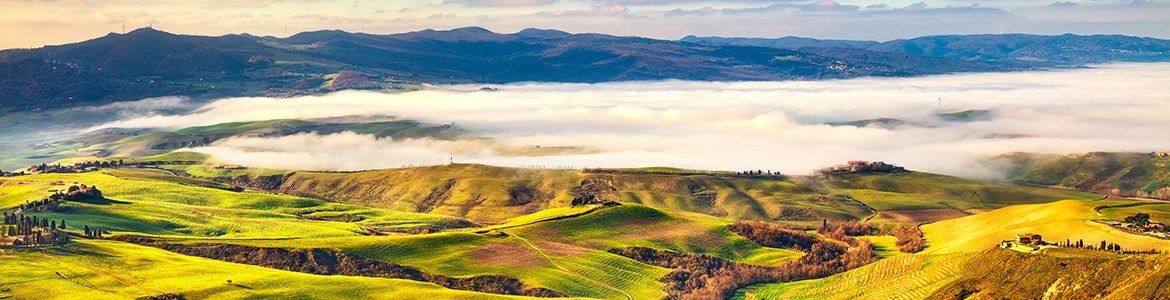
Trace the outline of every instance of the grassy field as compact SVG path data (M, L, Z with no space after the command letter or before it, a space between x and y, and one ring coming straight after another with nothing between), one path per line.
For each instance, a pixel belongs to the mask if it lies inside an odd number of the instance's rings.
M1016 233L1038 233L1051 242L1082 239L1088 244L1095 244L1103 240L1119 244L1128 249L1170 251L1170 241L1123 232L1090 220L1103 217L1093 209L1098 206L1144 203L1136 200L1065 200L1051 203L1016 205L959 218L941 221L921 226L929 246L924 252L916 254L892 254L883 250L891 242L872 237L883 259L875 263L826 278L794 282L756 285L739 291L738 299L909 299L950 298L965 289L979 291L985 298L1034 298L1046 292L1042 287L1054 286L1053 293L1077 293L1075 286L1085 286L1084 290L1099 288L1106 299L1127 299L1136 295L1149 295L1150 290L1158 291L1159 275L1155 276L1126 268L1150 268L1150 264L1167 264L1168 255L1123 255L1087 250L1054 248L1030 255L995 248L1000 240L1014 239ZM1134 282L1127 285L1109 286L1111 280L1094 280L1105 273L1120 277L1131 277ZM1124 211L1148 211L1145 205L1124 207ZM1074 270L1094 275L1081 274L1062 269L1057 266L1078 265ZM1012 281L988 280L1012 275Z
M980 182L923 173L853 175L830 178L745 178L715 175L665 174L657 171L592 173L575 170L533 170L457 164L444 166L347 173L295 172L279 191L299 191L302 196L256 191L234 192L229 185L199 177L285 175L279 170L248 169L191 178L172 175L174 170L216 170L207 164L162 166L173 170L118 168L86 173L34 175L0 178L0 208L9 208L77 183L98 186L109 201L92 203L68 202L66 211L34 213L42 218L65 219L74 232L83 224L110 230L113 235L150 235L174 243L211 243L283 248L326 248L452 277L501 275L577 297L613 299L657 299L666 296L661 278L671 271L605 252L614 248L637 246L711 255L742 263L776 265L802 257L799 251L762 247L727 230L726 225L740 219L779 220L798 225L819 225L821 219L848 220L876 216L875 223L917 223L914 211L944 216L939 210L961 211L964 216L923 225L929 247L923 254L906 254L897 250L893 236L873 236L881 262L822 279L759 285L741 291L740 298L918 299L949 288L975 255L1020 232L1035 232L1053 238L1107 239L1132 249L1170 249L1170 241L1127 234L1087 220L1164 207L1154 204L1094 210L1096 206L1130 204L1138 201L1093 200L1095 195L1065 190ZM312 275L209 260L113 241L81 239L68 247L12 252L0 257L0 265L23 275L0 280L0 294L21 298L38 293L67 293L103 298L126 298L173 292L196 298L264 298L278 295L296 298L374 298L397 294L398 298L471 298L496 296L453 290L425 283L389 279ZM604 182L621 206L568 206L580 186L585 182ZM480 226L427 234L370 235L370 231L395 232L459 220L460 216L476 220ZM128 161L206 160L198 154L174 153ZM216 271L182 277L208 267ZM65 289L46 291L51 286L69 284ZM346 199L343 204L318 199Z
M735 299L925 299L944 285L959 277L971 254L933 255L923 255L917 254L887 258L863 267L825 278L786 283L779 283L758 285L740 290Z
M737 261L758 264L777 264L800 257L802 252L762 247L726 231L726 221L703 215L683 213L668 213L639 205L631 204L616 207L604 208L573 218L548 220L559 216L576 215L589 209L552 209L534 214L539 217L522 217L490 230L505 233L504 237L472 233L488 229L473 229L426 235L407 235L281 239L216 239L194 238L172 239L176 242L189 243L218 242L264 247L301 248L328 247L383 261L418 267L426 271L451 276L470 276L496 274L511 276L528 283L553 289L573 296L615 299L653 299L665 296L662 283L658 281L669 270L644 264L606 252L610 248L633 246L647 246L684 252L711 254Z
M71 174L49 174L4 178L0 178L5 207L39 199L56 189L62 189L75 183L97 186L110 201L102 203L70 203L70 210L63 212L43 212L35 214L52 219L64 219L77 231L82 224L120 232L135 232L164 236L209 236L229 238L279 238L321 236L342 236L359 235L362 226L381 228L409 228L433 223L448 217L368 208L304 198L257 192L237 192L208 187L215 184L149 170L110 170L98 172ZM360 222L339 222L307 219L320 214L349 214L363 217Z
M345 276L326 276L278 270L182 255L154 248L112 241L82 240L68 247L37 251L10 252L0 256L0 268L5 276L0 276L0 297L22 299L84 298L89 299L124 299L158 295L165 293L181 294L190 299L228 299L295 298L330 299L351 298L401 299L501 299L514 297L447 289L433 284L407 280Z
M1126 203L1130 201L1118 201L1104 200L1100 201L1066 200L1052 203L1013 206L965 217L928 224L921 227L930 246L925 252L930 253L943 253L972 252L994 247L999 241L1013 239L1017 233L1038 233L1051 242L1083 239L1086 244L1095 244L1103 240L1118 244L1127 249L1143 250L1154 249L1165 251L1170 250L1170 241L1147 236L1130 234L1090 220L1100 217L1093 208L1098 205Z

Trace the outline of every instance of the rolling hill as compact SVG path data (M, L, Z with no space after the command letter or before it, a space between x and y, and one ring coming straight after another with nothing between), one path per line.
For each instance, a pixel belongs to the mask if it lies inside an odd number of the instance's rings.
M491 223L549 208L569 206L576 199L588 198L641 204L660 209L692 212L733 219L774 220L813 226L823 220L852 220L870 217L898 222L921 223L1020 203L1037 203L1069 198L1091 199L1099 196L1074 191L982 182L941 175L918 173L851 175L832 177L759 178L699 173L670 173L655 169L635 169L605 172L582 170L517 169L479 165L456 164L440 166L351 172L291 172L265 175L245 174L219 176L207 179L242 186L313 198L407 211L438 213Z
M1142 197L1164 199L1170 199L1170 156L1160 153L1093 152L1084 154L1062 155L1026 153L1012 153L999 156L987 161L987 165L998 168L1008 179L1022 183L1082 190L1125 197Z
M1170 242L1144 237L1126 240L1123 232L1087 223L1098 205L1127 205L1136 201L1098 200L1098 196L1067 190L982 182L915 172L835 175L826 177L739 176L724 172L703 172L666 168L598 170L541 170L456 164L443 166L337 173L249 169L227 170L195 176L177 176L170 170L193 170L207 165L160 165L156 168L114 167L92 172L26 175L0 178L0 208L4 211L77 183L100 187L106 201L64 202L63 209L25 212L38 217L69 222L68 231L79 233L81 225L107 230L111 239L78 238L68 245L30 250L5 250L0 265L21 274L0 279L0 295L77 293L103 299L175 294L191 297L243 298L290 294L309 298L372 297L387 293L407 298L497 298L503 293L541 290L573 297L609 299L664 298L671 270L615 254L612 250L645 247L743 265L781 266L810 255L794 249L765 247L730 230L729 225L740 219L766 219L791 226L816 227L824 217L833 220L870 219L877 224L934 222L921 226L931 247L919 254L899 253L890 236L862 237L878 241L881 261L825 278L756 285L740 292L740 296L860 298L844 291L867 291L868 297L940 297L972 290L987 295L1029 295L1059 280L1063 286L1088 286L1080 290L1063 289L1069 296L1109 289L1115 298L1158 290L1154 276L1132 277L1136 285L1114 287L1085 273L1107 265L1120 271L1164 263L1160 256L1127 256L1096 252L1064 252L1025 256L988 247L1020 230L1036 231L1051 237L1067 234L1115 240L1127 247L1170 249ZM1020 263L1038 266L1008 274L1022 283L1012 289L1000 288L977 275ZM118 158L132 162L200 160L206 156L179 152L155 156ZM1064 262L1074 275L1028 275ZM895 219L884 213L939 217L938 210L961 212L938 219ZM230 186L244 180L270 189L239 191ZM166 279L208 268L218 270L185 277L188 283ZM275 281L314 285L294 292ZM136 270L116 275L102 265ZM284 194L311 191L319 196L304 197ZM50 292L50 287L67 283L71 287ZM1146 206L1122 206L1129 210L1146 211ZM1071 196L1082 200L1053 201ZM569 205L588 198L588 204Z

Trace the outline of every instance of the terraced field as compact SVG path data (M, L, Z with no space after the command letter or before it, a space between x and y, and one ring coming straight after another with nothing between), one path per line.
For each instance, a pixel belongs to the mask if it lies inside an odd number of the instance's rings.
M906 255L883 259L875 263L826 278L785 283L757 285L739 291L735 298L742 299L925 299L948 282L958 278L971 254L952 254L950 255Z

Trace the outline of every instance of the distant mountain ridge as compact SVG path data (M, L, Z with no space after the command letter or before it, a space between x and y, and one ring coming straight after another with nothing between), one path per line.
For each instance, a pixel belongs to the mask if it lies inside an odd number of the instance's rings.
M978 35L948 35L928 36L883 42L859 40L824 40L798 37L764 38L739 38L687 36L679 41L716 46L751 46L801 50L823 48L852 49L894 53L969 61L1010 62L1048 66L1072 66L1119 61L1141 62L1170 61L1170 40L1118 35L1077 35L1069 34L1053 36L1020 34L982 34Z
M304 32L285 38L246 35L202 36L178 35L146 28L72 44L0 51L0 113L40 110L180 94L202 99L231 96L276 96L318 93L341 89L402 89L414 84L477 83L492 84L529 81L590 83L612 81L675 79L714 81L759 81L831 79L870 76L897 77L947 73L1012 71L1061 67L1104 61L1170 61L1167 41L1119 36L1050 36L1042 43L1031 41L1040 36L949 36L916 38L892 44L862 41L785 38L773 41L690 37L677 41L595 34L575 34L549 29L527 29L508 35L475 27L446 30L429 30L383 35L328 30ZM989 48L1004 49L998 54ZM991 47L1002 44L1019 46Z

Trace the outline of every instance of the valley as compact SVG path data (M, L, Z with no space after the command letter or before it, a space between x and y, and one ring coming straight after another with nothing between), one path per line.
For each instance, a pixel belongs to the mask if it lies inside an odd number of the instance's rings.
M714 300L721 299L1170 300L1170 25L1170 2L1157 0L1031 1L740 0L146 1L0 1L0 299L110 299L161 300L234 299L497 299Z
M491 298L505 290L478 285L435 284L434 278L496 277L519 282L524 290L544 289L555 295L592 298L637 299L665 297L669 290L663 281L670 269L614 254L614 249L641 247L698 255L749 266L779 266L805 257L807 250L766 247L728 229L736 220L762 220L797 230L813 230L831 222L864 221L874 228L921 225L927 247L920 253L904 253L879 233L860 238L878 261L822 279L752 286L738 292L740 296L816 293L819 289L792 288L834 281L834 288L856 290L877 283L853 278L891 264L923 264L918 271L887 270L896 276L930 277L930 284L889 285L903 295L939 295L959 290L988 289L954 272L982 261L1017 265L1021 259L995 248L997 242L1021 232L1038 232L1047 237L1115 241L1128 249L1170 249L1170 241L1130 234L1087 221L1095 217L1094 208L1149 200L1104 200L1097 194L1061 189L977 181L911 171L807 176L741 177L733 173L692 173L655 169L633 169L608 171L517 169L476 165L453 165L338 173L242 169L200 173L186 170L217 170L204 156L181 152L157 156L104 158L123 163L85 172L23 175L0 178L0 198L8 208L79 182L99 188L106 201L88 202L67 201L57 209L23 214L69 222L66 231L78 234L81 226L110 232L102 238L79 236L65 246L4 252L0 265L53 269L58 279L0 282L7 293L28 293L69 281L83 280L74 288L97 297L135 297L172 293L196 297L259 296L287 292L271 285L274 279L352 281L351 289L299 290L303 295L370 295L387 290L356 288L382 281L414 282L393 286L395 295ZM94 260L110 254L133 260L124 262L171 273L136 273L132 276L95 273ZM221 273L199 274L200 284L177 285L156 279L190 270L227 264ZM425 276L357 272L344 266L356 263L406 267ZM312 266L271 254L239 256L231 251L311 251ZM1077 252L1086 267L1119 254ZM1060 260L1065 250L1055 249L1039 254L1046 261ZM818 233L813 239L837 241ZM110 288L93 288L99 281ZM180 158L191 161L169 165Z

